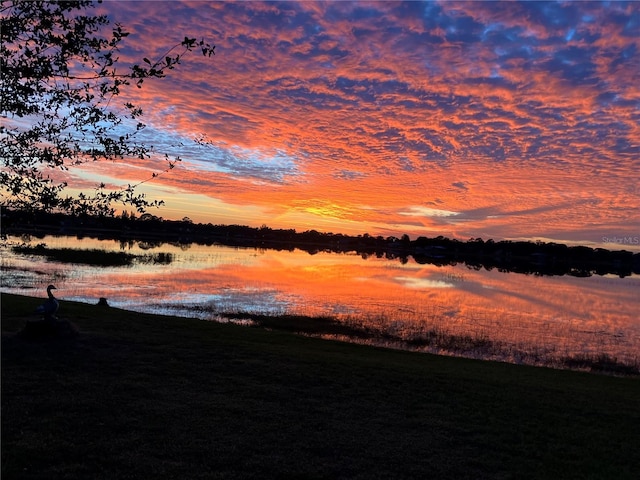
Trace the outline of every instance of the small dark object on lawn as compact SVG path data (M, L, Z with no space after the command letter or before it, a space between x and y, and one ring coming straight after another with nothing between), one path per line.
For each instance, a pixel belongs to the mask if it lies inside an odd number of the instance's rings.
M100 306L110 307L107 301L107 298L103 297L100 297L99 301L97 305Z
M58 319L55 315L59 308L59 302L54 296L52 292L56 287L50 284L47 288L48 299L41 305L36 309L37 314L38 313L44 314L44 320L50 322L56 321Z

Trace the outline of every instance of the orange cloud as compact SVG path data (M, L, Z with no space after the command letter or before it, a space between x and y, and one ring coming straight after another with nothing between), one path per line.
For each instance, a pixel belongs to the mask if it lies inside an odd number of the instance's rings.
M239 223L303 229L327 227L334 231L409 234L439 233L461 237L540 238L597 243L603 235L639 234L640 173L640 91L636 81L640 60L637 4L603 6L589 3L408 3L287 2L280 4L213 2L119 3L117 10L109 1L100 8L132 31L128 49L121 54L128 61L163 53L167 46L187 34L216 43L216 56L207 60L191 54L166 80L145 82L145 89L132 89L124 94L144 108L149 126L142 137L163 153L184 158L178 168L154 181L154 190L165 186L177 206L174 212L216 223L216 209L223 205L237 207ZM116 179L140 181L159 161L105 166L99 171ZM211 199L211 208L190 212L185 198ZM192 140L203 133L211 143L198 147ZM457 212L450 216L432 215L435 211Z

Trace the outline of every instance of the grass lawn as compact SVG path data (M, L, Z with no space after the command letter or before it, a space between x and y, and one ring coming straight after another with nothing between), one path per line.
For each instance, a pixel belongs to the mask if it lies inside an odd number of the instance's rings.
M640 378L625 378L403 352L309 338L279 331L128 312L112 308L61 301L60 317L72 321L80 332L74 339L27 340L17 335L42 299L2 294L2 479L93 479L160 478L263 479L267 478L386 479L401 478L502 479L636 479L640 468Z

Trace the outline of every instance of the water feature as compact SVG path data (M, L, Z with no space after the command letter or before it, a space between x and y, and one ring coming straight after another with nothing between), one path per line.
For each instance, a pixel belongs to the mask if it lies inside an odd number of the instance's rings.
M109 252L127 252L143 260L124 266L93 266L49 259L39 255L16 253L5 247L2 252L2 291L37 296L43 296L47 284L54 283L60 299L96 303L100 297L106 297L111 306L137 311L169 314L215 320L225 313L242 312L271 314L330 315L343 322L381 332L376 342L437 352L499 359L516 362L552 364L560 358L605 355L620 362L637 365L640 357L640 275L621 278L612 275L585 277L528 275L494 270L473 269L461 264L445 267L372 257L365 259L355 254L318 253L313 255L299 250L284 251L216 246L131 243L84 238L48 236L42 239L27 239L27 244L45 243L48 248L96 249ZM469 344L462 348L450 339ZM430 342L437 336L448 341ZM154 261L160 252L163 261Z

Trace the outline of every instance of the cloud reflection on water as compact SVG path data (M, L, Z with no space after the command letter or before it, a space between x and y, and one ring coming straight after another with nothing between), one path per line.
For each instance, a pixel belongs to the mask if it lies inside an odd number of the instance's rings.
M100 296L108 298L110 305L127 309L215 319L218 314L241 311L272 314L333 315L347 322L354 322L411 339L433 329L457 335L472 335L526 348L543 348L556 354L605 353L620 359L640 358L639 277L548 277L472 269L462 265L441 267L379 258L363 259L356 255L321 253L313 255L297 250L293 252L192 245L188 248L165 244L154 250L173 254L171 264L98 268L44 261L40 258L3 254L3 291L34 295L42 294L47 283L55 283L61 300L77 300L95 303ZM44 242L51 247L121 249L121 243L86 239L45 237ZM134 244L128 246L130 254L149 252Z

